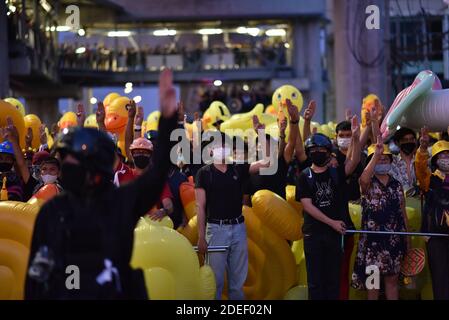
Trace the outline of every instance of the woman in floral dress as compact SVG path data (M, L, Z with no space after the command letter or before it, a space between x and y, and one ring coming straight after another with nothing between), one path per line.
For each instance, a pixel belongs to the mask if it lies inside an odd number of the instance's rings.
M405 210L403 188L399 182L389 175L392 159L391 153L378 137L378 143L369 147L368 152L368 164L359 180L362 194L362 229L372 231L406 231L407 221ZM398 300L398 279L402 260L406 253L407 245L405 236L393 235L361 234L352 277L352 287L359 289L368 289L368 300L377 300L379 296L379 288L366 288L365 282L368 276L374 272L367 267L374 265L378 267L379 273L385 284L385 292L387 300Z

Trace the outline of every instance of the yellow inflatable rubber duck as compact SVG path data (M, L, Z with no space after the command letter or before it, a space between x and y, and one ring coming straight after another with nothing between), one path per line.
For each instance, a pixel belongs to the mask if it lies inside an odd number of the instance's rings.
M110 92L103 100L103 104L106 109L110 104L111 104L113 100L120 97L120 94L119 94L115 92Z
M116 135L118 141L117 143L121 150L124 155L125 153L125 132L128 119L128 111L126 107L130 100L128 97L119 97L114 99L110 105L106 108L105 113L105 126L108 131Z
M291 85L283 85L275 90L272 96L272 104L277 113L281 108L286 116L288 115L286 99L290 99L293 105L297 106L299 113L303 106L303 98L301 92L295 87Z
M218 121L225 121L229 119L231 117L230 112L226 105L220 101L213 101L203 115L202 120L203 131L204 130L206 130L214 128L214 124Z
M147 131L154 130L158 130L158 126L161 113L159 112L161 111L154 111L148 115L146 122L145 128L145 132Z
M84 127L93 128L98 128L98 124L96 118L96 114L91 114L85 118Z
M18 109L22 116L25 116L25 108L23 104L17 99L12 97L8 97L10 98L5 98L4 101L9 103L13 106Z
M77 126L77 117L75 112L71 111L67 112L59 119L58 126L61 130L68 128Z
M28 128L31 128L33 133L32 148L37 149L39 148L40 144L40 128L42 124L41 120L40 119L37 115L33 114L29 114L24 117L25 129L28 130Z
M7 120L8 116L12 120L14 125L17 129L19 136L19 142L22 149L25 145L25 135L26 133L25 128L25 124L24 119L20 111L14 106L7 102L0 100L0 127L4 127L8 125Z

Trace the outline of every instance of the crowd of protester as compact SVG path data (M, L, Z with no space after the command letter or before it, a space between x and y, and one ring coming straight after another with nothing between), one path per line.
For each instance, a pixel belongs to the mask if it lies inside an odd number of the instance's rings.
M216 54L233 54L233 66L226 65L227 68L232 67L246 68L251 67L266 67L283 66L287 65L287 56L286 49L283 42L276 42L272 44L265 41L260 41L254 47L246 44L237 44L229 46L213 46L209 48L204 48L200 45L196 46L179 46L175 44L158 45L153 47L146 44L140 48L120 46L117 48L108 47L100 43L88 43L82 45L78 43L64 43L60 45L58 50L59 64L59 68L76 69L105 70L108 71L133 71L146 70L151 67L148 62L149 57L153 56L182 55L182 68L188 70L198 70L204 68L205 55ZM82 46L85 50L78 51L76 50Z
M296 199L302 203L304 216L303 233L309 295L309 299L348 299L349 286L368 291L368 299L398 299L401 264L410 247L410 239L401 235L362 234L358 241L355 263L349 264L355 241L353 235L344 233L355 228L349 213L349 201L362 204L362 230L403 232L408 230L405 202L407 197L424 196L422 232L449 233L449 141L447 132L439 133L439 140L430 136L427 128L422 128L419 133L407 128L398 129L389 144L384 144L379 133L379 125L386 112L378 99L372 111L366 114L367 125L361 129L356 116L347 115L347 119L337 125L334 140L311 129L311 121L317 106L312 100L303 113L304 128L299 130L299 109L286 99L288 117L279 120L279 138L271 137L255 115L253 125L257 133L257 148L264 151L266 156L248 164L248 140L240 144L223 133L210 144L191 140L192 147L208 151L212 158L212 163L192 164L181 156L176 163L170 161L170 150L174 143L169 140L172 129L184 129L184 106L176 101L170 71L162 71L160 81L161 117L158 130L142 133L143 109L130 100L128 107L128 117L124 151L118 147L114 137L106 132L104 106L100 102L96 113L98 128L82 128L85 116L82 105L77 109L78 126L60 134L54 133L56 141L52 149L48 148L44 125L40 131L40 150L31 150L32 130L27 132L25 150L20 149L18 132L10 118L1 133L5 141L0 145L0 169L2 179L6 178L7 200L26 201L45 186L54 185L59 195L44 205L37 218L33 235L25 292L26 298L147 298L142 271L132 269L129 263L132 251L133 231L139 217L147 215L156 221L168 216L173 220L175 228L187 224L179 194L179 184L194 179L199 232L198 249L200 254L205 254L208 246L228 246L228 251L209 256L209 262L215 274L218 300L221 296L226 272L229 299L244 299L243 287L248 271L248 247L242 205L251 206L251 195L265 188L285 199L287 183L296 185ZM449 299L449 239L433 237L425 237L435 299ZM72 263L88 269L86 285L79 292L65 290L63 266ZM383 283L382 289L365 287L366 267L373 264L378 267ZM96 274L110 267L117 268L120 277L113 277L104 284L94 280ZM273 161L277 162L277 171L271 175L261 174L261 169L269 167ZM42 261L53 261L49 272L42 271ZM201 119L197 113L193 124L201 131ZM275 143L279 148L270 148Z

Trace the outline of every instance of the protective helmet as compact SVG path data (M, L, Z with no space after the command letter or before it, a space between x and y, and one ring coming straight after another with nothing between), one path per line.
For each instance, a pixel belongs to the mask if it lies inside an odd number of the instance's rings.
M63 155L66 154L72 154L84 167L93 172L103 173L112 177L113 173L113 166L116 147L110 137L105 133L93 128L73 127L63 131L63 134L56 143L55 150Z
M305 149L306 153L310 152L310 149L316 147L322 147L326 148L329 152L332 152L332 146L333 146L331 141L326 135L319 133L315 133L308 138L305 143Z
M0 153L9 154L13 156L14 156L14 153L12 144L8 141L3 141L5 142L0 143Z
M152 142L145 138L141 137L139 137L134 140L130 146L130 150L135 150L137 149L142 150L153 151L153 146Z
M449 141L441 140L439 140L432 146L431 151L431 164L434 165L435 165L437 157L436 156L440 153L444 151L449 151Z
M153 141L157 140L158 136L158 131L156 130L150 130L146 132L145 135L144 135L147 140Z
M367 156L370 157L375 152L376 148L376 144L373 144L368 147L368 151ZM388 155L392 156L392 154L389 148L385 143L383 146L383 153L381 154Z

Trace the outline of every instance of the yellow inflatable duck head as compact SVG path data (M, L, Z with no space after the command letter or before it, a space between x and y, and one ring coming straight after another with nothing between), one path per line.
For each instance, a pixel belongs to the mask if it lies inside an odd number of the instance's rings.
M303 98L301 93L296 87L289 85L283 85L275 90L272 97L272 105L277 113L281 108L286 116L288 116L287 106L286 103L286 99L290 99L293 105L297 106L299 112L301 111L303 104Z
M375 100L378 100L380 103L380 100L378 96L374 94L369 94L365 97L364 98L362 103L361 114L361 125L363 129L364 127L365 129L367 120L366 117L366 112L371 112L375 106Z
M218 121L223 122L229 119L231 115L229 110L225 104L220 101L213 101L203 115L203 120L202 122L203 130L207 130L210 129L215 128L214 124Z
M25 129L28 130L28 128L31 128L33 133L32 148L37 149L39 148L40 144L40 133L39 133L42 123L40 119L37 115L33 114L29 114L24 117L25 127Z
M2 100L0 100L0 127L4 127L7 126L7 120L8 116L12 120L14 125L17 129L19 134L19 138L20 144L23 148L25 145L25 125L23 116L17 108L9 103Z
M215 295L215 279L209 267L207 266L200 267L197 255L193 249L189 241L182 235L176 231L164 225L163 221L160 223L153 223L150 221L142 218L137 226L135 230L135 238L131 265L135 268L143 268L147 290L149 297L153 300L159 300L164 299L173 300L190 299L194 300L199 299L212 299Z
M127 122L128 118L128 112L126 106L129 102L131 98L125 97L120 97L113 100L111 104L106 108L105 115L105 123L106 129L110 132L115 134L119 134L123 133L126 127Z
M77 117L75 113L76 112L68 111L70 112L66 112L60 119L58 123L58 125L61 130L67 128L77 126Z
M155 130L158 130L158 126L161 113L159 112L161 111L154 111L148 115L146 122L145 131Z
M104 107L106 108L111 104L113 100L120 97L120 94L119 94L115 92L111 92L104 98L103 103Z
M11 97L7 98L5 98L4 101L9 103L18 109L22 116L25 116L25 109L23 105L18 99Z
M84 127L93 128L98 128L98 126L96 118L96 114L90 114L86 119L85 118Z

